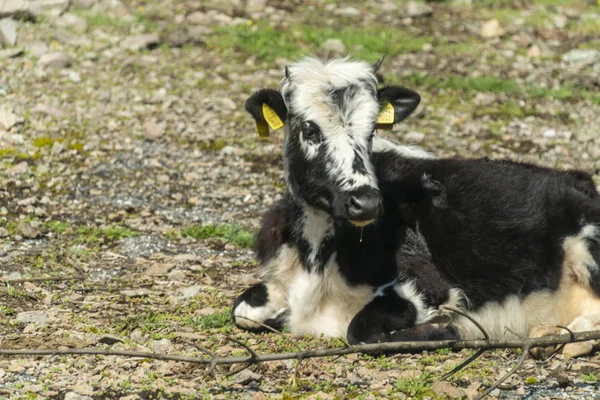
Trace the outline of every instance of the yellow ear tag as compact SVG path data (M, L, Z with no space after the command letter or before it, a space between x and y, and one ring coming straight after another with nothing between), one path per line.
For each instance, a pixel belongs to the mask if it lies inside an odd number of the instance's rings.
M271 107L264 103L263 103L262 107L263 115L270 128L274 130L281 128L284 124L283 123L277 114Z
M256 127L258 134L261 138L268 138L269 136L269 126L264 122L256 122Z
M388 103L381 111L377 119L377 124L387 125L388 124L393 124L394 122L394 117L395 113L394 108L391 103Z

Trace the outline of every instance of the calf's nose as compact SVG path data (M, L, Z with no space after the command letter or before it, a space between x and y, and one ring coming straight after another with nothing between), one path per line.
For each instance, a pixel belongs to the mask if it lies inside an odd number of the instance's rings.
M365 222L373 220L378 216L380 204L380 197L379 192L375 191L366 193L358 195L350 195L348 201L348 209L349 219L354 222Z

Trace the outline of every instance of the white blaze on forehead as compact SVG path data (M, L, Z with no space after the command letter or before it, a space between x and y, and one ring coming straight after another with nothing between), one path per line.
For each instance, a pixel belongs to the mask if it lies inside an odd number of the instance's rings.
M296 116L302 121L311 121L318 125L322 132L323 138L322 143L314 144L304 141L299 131L292 133L300 135L299 140L303 153L308 160L314 159L324 145L328 176L340 182L342 191L365 185L376 187L377 183L373 169L369 159L369 140L379 111L379 103L376 97L377 80L370 64L345 58L324 62L317 59L307 58L289 67L289 78L282 81L281 91L291 115ZM356 153L361 155L364 171L354 171L353 164Z

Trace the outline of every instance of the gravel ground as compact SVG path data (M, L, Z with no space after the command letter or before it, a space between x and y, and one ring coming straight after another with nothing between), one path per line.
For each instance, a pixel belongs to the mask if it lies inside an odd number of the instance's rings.
M206 356L190 342L221 355L244 355L244 349L226 339L234 336L262 353L342 345L339 341L241 332L232 326L229 309L236 295L255 281L251 234L257 229L261 214L283 191L280 134L260 142L242 104L257 88L277 86L284 64L306 53L335 56L349 52L370 62L388 54L382 70L387 81L419 90L424 102L414 117L385 135L400 141L419 145L439 156L490 156L532 161L559 168L575 167L594 172L600 168L600 8L596 1L524 0L410 3L405 1L243 0L73 0L68 9L58 1L43 12L23 12L0 24L0 124L0 348L102 348ZM230 367L220 367L207 376L203 367L174 362L94 356L0 357L0 398L49 399L250 398L254 399L429 398L471 398L515 364L517 351L491 352L444 383L433 382L472 353L437 352L383 357L359 356L268 363L229 377ZM492 396L503 398L598 398L600 355L579 359L530 360Z

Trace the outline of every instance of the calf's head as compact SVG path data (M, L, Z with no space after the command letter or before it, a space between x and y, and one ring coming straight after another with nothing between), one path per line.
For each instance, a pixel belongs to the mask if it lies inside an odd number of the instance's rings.
M286 68L280 90L262 89L247 100L245 109L254 117L260 136L268 136L270 129L285 127L284 162L287 186L291 196L302 203L329 213L334 219L348 221L357 226L363 226L375 220L381 211L381 198L371 158L372 139L377 128L388 128L407 117L419 105L420 97L416 92L403 87L393 86L378 89L378 82L375 73L381 61L373 65L345 58L328 61L306 58Z

